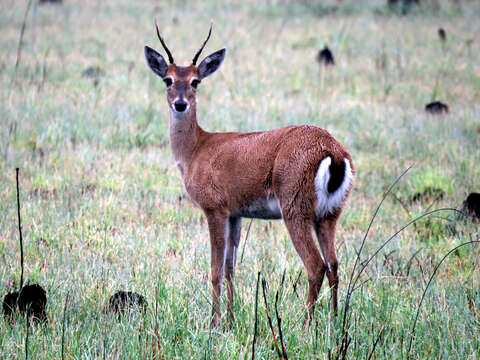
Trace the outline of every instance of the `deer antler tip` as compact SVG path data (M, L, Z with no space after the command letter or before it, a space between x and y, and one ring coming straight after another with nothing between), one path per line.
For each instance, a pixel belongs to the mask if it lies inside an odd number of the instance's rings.
M155 17L154 23L155 21L156 32L159 39L162 45L168 56L168 57L170 64L174 64L174 60L172 55L165 43L160 33L157 23L156 19Z
M195 65L202 51L209 39L211 35L213 24L213 22L211 22L209 32L205 41L204 41L202 45L195 55L192 61L192 64Z

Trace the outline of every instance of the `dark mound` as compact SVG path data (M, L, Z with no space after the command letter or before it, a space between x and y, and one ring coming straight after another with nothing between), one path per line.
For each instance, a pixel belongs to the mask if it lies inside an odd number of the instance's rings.
M445 114L449 112L449 106L439 101L435 101L430 103L425 106L425 111L431 114L441 114L445 113Z
M470 193L467 197L463 204L463 209L465 214L474 218L475 219L480 220L480 193Z
M442 200L445 194L445 193L442 189L434 187L426 187L423 192L418 192L413 195L410 200L411 203L422 201L426 202Z
M3 304L3 308L4 316L7 317L12 317L13 315L16 311L18 295L18 292L11 292L13 293L9 293L4 297Z
M42 4L60 4L64 1L60 0L39 0L39 3Z
M317 53L317 60L320 64L329 65L335 65L335 62L333 54L326 44L325 47Z
M438 31L438 35L441 41L444 42L446 41L447 37L446 31L442 28L439 28Z
M24 286L20 292L18 302L18 306L21 313L27 312L28 316L33 316L37 320L44 321L46 318L45 307L47 300L46 292L39 284L33 284Z
M109 302L109 311L119 315L119 317L127 311L133 310L138 307L145 313L147 307L147 303L145 299L142 295L133 292L127 291L119 291L110 297Z
M387 0L388 6L390 10L396 11L401 10L402 14L405 15L411 10L412 5L418 5L420 4L420 0Z
M21 289L20 294L17 292L13 292L6 295L3 302L3 309L5 317L12 316L18 310L22 313L32 317L38 321L44 321L46 318L45 307L47 300L46 292L40 285L36 284L26 285Z
M95 78L103 77L105 74L104 70L101 67L97 66L91 66L87 68L82 72L82 77Z
M101 67L97 66L91 66L87 68L82 72L82 77L89 78L93 79L93 84L96 88L99 84L100 78L104 77L105 76L105 72L104 71Z

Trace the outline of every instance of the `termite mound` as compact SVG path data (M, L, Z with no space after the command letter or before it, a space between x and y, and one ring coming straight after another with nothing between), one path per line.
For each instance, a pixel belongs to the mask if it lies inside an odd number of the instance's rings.
M46 291L38 284L32 284L23 286L20 292L12 292L5 295L3 302L3 309L5 317L13 320L15 313L20 312L20 314L31 317L38 322L42 322L46 320L46 315L45 308L47 301Z
M480 193L471 192L467 197L463 203L463 211L465 215L472 218L472 220L480 221Z
M328 47L326 44L323 49L318 52L317 57L317 61L319 64L323 64L327 66L331 66L335 65L335 62L334 57L332 52Z
M444 114L448 114L449 112L449 106L439 101L435 101L430 103L425 106L425 111L428 113L435 115Z
M137 309L145 314L148 304L144 296L134 292L121 290L112 295L109 300L108 310L112 313L116 314L120 320L121 316L136 310Z

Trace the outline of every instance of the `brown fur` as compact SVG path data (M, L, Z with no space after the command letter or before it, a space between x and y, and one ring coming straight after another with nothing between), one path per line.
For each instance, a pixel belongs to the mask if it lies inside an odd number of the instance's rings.
M354 174L353 163L349 154L326 130L312 126L291 126L263 132L241 133L211 133L203 130L198 124L196 116L196 90L190 86L190 78L199 76L196 66L180 67L173 64L168 66L167 76L173 76L174 84L167 89L167 100L171 110L170 127L171 148L189 195L203 211L207 219L211 244L211 271L213 290L212 326L216 325L220 312L219 296L224 275L227 281L228 305L229 316L233 319L232 305L234 293L233 276L240 233L241 219L232 215L237 210L264 196L275 196L279 203L283 218L295 248L307 270L309 289L307 304L310 310L307 319L311 316L325 273L328 278L332 293L332 303L335 313L337 309L338 267L334 244L335 227L343 204L323 218L317 216L315 210L317 200L314 182L320 163L325 157L330 156L334 164L342 164L345 158L349 160ZM185 114L177 114L172 111L172 104L179 99L187 102L189 107ZM316 234L321 250L325 257L325 263L312 235L312 226Z

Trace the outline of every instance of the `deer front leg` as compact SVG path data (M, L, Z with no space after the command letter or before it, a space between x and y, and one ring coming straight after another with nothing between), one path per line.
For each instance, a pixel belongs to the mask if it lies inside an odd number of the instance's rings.
M236 262L237 252L241 230L241 217L230 217L228 220L228 229L227 242L226 261L225 274L227 282L228 306L228 310L229 322L233 323L234 318L233 309L234 288L233 281L235 269Z
M227 216L220 213L208 213L206 215L209 229L211 246L211 279L213 288L212 291L212 318L211 327L215 327L220 315L220 299L222 282L223 278L225 258L225 251L226 243L225 239L228 235Z

